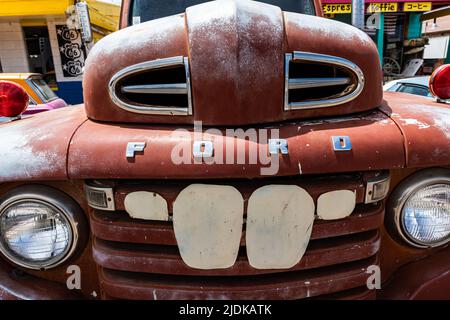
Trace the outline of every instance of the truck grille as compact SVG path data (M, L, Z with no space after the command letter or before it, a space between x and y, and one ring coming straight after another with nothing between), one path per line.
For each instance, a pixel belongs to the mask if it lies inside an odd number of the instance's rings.
M149 61L130 66L120 71L114 75L110 82L110 98L120 107L131 112L145 114L192 115L191 93L189 67L188 58L180 56Z
M332 56L306 52L295 52L291 54L286 54L285 63L285 111L292 110L335 106L341 104L351 101L359 95L363 89L364 85L364 76L361 70L357 65L343 58Z
M177 247L175 236L171 222L144 221L130 218L127 213L121 210L121 201L127 193L137 190L157 190L170 203L184 186L178 183L161 186L136 184L122 185L116 187L115 195L117 211L112 212L91 210L91 227L93 235L93 256L99 267L99 274L103 298L136 299L294 299L317 297L343 299L347 297L372 298L374 294L366 288L366 281L369 275L365 271L370 265L377 264L380 244L380 228L383 222L384 204L363 204L364 188L360 180L348 177L337 181L323 180L298 183L310 193L314 199L322 192L333 186L344 184L351 190L356 190L358 204L351 216L343 219L330 221L316 220L306 253L297 265L287 270L258 270L250 266L247 260L245 249L245 231L243 232L240 251L236 262L230 269L204 270L190 268L182 260ZM259 185L249 186L244 182L233 184L243 195L246 202L251 191Z

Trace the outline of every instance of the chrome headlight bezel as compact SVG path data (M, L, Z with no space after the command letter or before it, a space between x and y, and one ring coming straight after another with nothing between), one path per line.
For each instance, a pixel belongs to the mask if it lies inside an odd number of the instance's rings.
M412 198L418 191L431 186L441 184L450 184L450 170L443 168L433 168L431 169L424 169L413 174L399 184L392 193L388 201L387 210L388 214L386 218L389 227L395 230L395 233L405 242L413 247L422 249L427 248L438 247L450 242L450 236L449 236L442 240L434 242L424 242L411 237L405 227L403 219L403 209L408 200Z
M56 210L60 214L60 218L66 222L69 228L69 238L67 246L57 259L51 258L44 261L29 262L25 259L21 259L3 244L3 239L0 240L0 255L4 257L10 262L18 266L34 270L47 270L61 265L74 255L75 252L85 243L83 234L85 234L87 225L83 211L77 203L70 197L64 193L56 189L41 185L28 185L18 187L8 192L0 198L0 218L10 207L29 202L40 204Z

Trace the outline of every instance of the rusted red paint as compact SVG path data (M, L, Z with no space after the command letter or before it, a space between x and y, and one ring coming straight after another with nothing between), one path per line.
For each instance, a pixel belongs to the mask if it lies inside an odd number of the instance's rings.
M76 107L69 107L30 116L22 120L0 125L0 182L44 180L63 180L67 179L67 151L73 134L76 130L86 119L84 109L80 106Z
M187 56L187 47L184 16L165 17L163 22L157 20L131 27L114 33L98 42L90 52L86 62L83 84L83 92L85 107L89 118L96 120L126 122L142 122L142 119L154 119L158 121L177 123L182 122L185 118L169 117L145 116L127 112L116 106L109 97L108 84L113 75L118 71L130 65L155 59L178 56ZM192 117L187 118L192 121Z
M158 126L116 125L87 121L76 133L72 142L68 162L70 178L115 179L161 179L196 179L205 177L211 178L243 178L262 177L261 168L270 165L254 164L211 165L206 163L196 164L191 156L190 164L174 164L172 160L172 150L180 141L179 134L170 127ZM289 155L279 155L279 170L276 174L280 176L310 174L318 174L399 168L404 166L403 139L395 123L382 113L376 111L365 115L353 116L306 122L301 122L269 127L281 130L278 137L287 139L289 147ZM226 145L234 144L244 148L247 160L252 147L245 140L213 134L209 136L217 146L222 146L223 155L226 155ZM331 136L350 136L353 149L349 152L335 152L332 147ZM143 153L137 153L134 159L130 160L125 157L126 146L129 141L143 141L148 145ZM186 146L191 146L195 138L192 128L186 126L183 135ZM267 141L263 141L258 144L259 149L267 154ZM92 132L95 132L96 139L92 139ZM237 159L237 148L233 159Z
M67 287L59 283L43 280L36 277L21 273L17 270L14 271L12 267L8 265L0 258L0 300L65 300L80 299L83 297L78 290L71 291L67 290Z
M416 96L386 92L385 102L381 103L381 74L376 48L366 35L340 23L271 9L259 12L241 3L229 14L212 4L222 23L205 16L195 17L201 11L198 6L183 14L126 29L106 38L94 47L88 59L84 79L85 112L82 107L61 109L0 126L0 182L14 182L0 185L0 195L16 186L19 181L62 180L44 183L62 190L78 201L90 218L92 238L85 249L69 262L81 265L83 272L83 297L88 298L96 291L103 298L188 299L224 298L285 299L316 297L339 299L358 298L375 298L375 292L366 289L366 268L373 264L381 264L383 280L392 280L378 298L448 298L448 247L441 251L412 249L393 240L383 227L384 204L364 205L364 185L373 170L390 170L392 179L391 188L419 167L450 166L449 107ZM356 190L357 208L349 218L333 221L315 221L310 245L303 260L291 270L258 270L251 268L245 258L245 232L241 241L241 253L235 266L225 270L199 270L186 267L178 254L172 223L133 220L124 213L123 199L130 191L145 190L160 193L169 203L169 212L178 191L194 181L233 185L242 192L245 202L254 188L270 183L297 184L306 188L315 201L319 194L335 189ZM135 63L179 55L190 58L194 103L194 116L142 116L123 111L111 102L107 89L109 80L116 71ZM294 50L309 51L343 57L357 64L365 74L365 90L358 98L343 105L315 110L283 112L283 54ZM172 135L176 124L187 133L184 138L190 146L195 139L191 124L195 120L219 127L219 132L209 136L217 146L224 140L242 145L247 160L251 144L240 139L221 137L225 127L247 129L251 123L259 129L279 129L280 137L288 140L289 155L279 155L280 168L274 177L250 180L263 177L260 164L209 165L205 163L176 165L171 160L171 150L181 139ZM24 270L33 277L28 282L10 277L12 267L0 260L0 298L72 298L72 294L63 288L67 276L65 265L45 272ZM115 187L117 211L109 213L88 209L82 190L84 179L107 179ZM331 136L350 136L353 148L350 152L336 152L332 149ZM129 141L146 141L147 148L132 159L125 159L125 148ZM127 5L122 10L122 27L126 25ZM422 260L399 269L417 258ZM320 2L315 0L316 9L320 12ZM257 144L267 149L265 140ZM218 58L222 52L225 57L224 63ZM203 33L201 27L212 25ZM265 69L272 70L269 78Z
M351 301L358 300L375 300L376 298L376 290L371 290L364 286L359 288L349 290L342 292L327 295L323 295L319 297L311 298L309 299L312 300L353 300Z
M241 125L260 124L292 119L302 119L323 116L340 115L373 109L380 104L382 96L381 73L377 50L372 40L363 32L339 22L301 14L284 13L278 8L262 3L231 1L206 3L188 8L186 13L147 22L121 30L99 41L91 51L86 63L84 78L84 99L88 117L93 120L118 122L191 124L195 121L202 121L204 125ZM192 116L170 116L134 114L121 109L112 102L108 92L108 84L114 74L127 66L147 61L174 56L184 56L189 58L194 111ZM284 83L284 54L294 51L307 51L333 55L348 59L358 65L364 73L366 81L363 92L353 101L334 107L288 111L283 111ZM358 50L348 50L349 46L358 47Z
M386 92L384 102L381 110L391 117L399 127L405 140L406 160L407 167L420 167L450 165L450 106L446 104L434 102L424 97L407 94Z
M191 268L183 262L176 247L168 248L153 246L142 246L136 245L130 246L108 242L98 239L94 241L93 250L94 259L98 265L109 269L156 274L163 274L207 276L247 276L261 274L281 274L285 270L264 270L251 267L243 249L232 267L225 269L202 270ZM286 271L294 271L318 268L368 258L374 255L379 251L380 235L376 231L341 239L337 239L333 242L316 240L311 242L306 253L298 264Z
M133 243L165 245L177 246L172 224L168 222L143 221L132 219L125 213L111 213L94 210L90 220L92 232L99 238L110 241ZM322 239L330 237L335 237L373 230L381 227L383 220L383 209L382 205L376 206L367 205L358 207L353 214L344 220L344 225L340 220L332 221L325 221L315 220L311 239ZM243 230L241 241L241 245L245 247L245 230Z
M319 109L301 110L292 115L296 118L303 118L322 117L337 114L341 115L373 109L374 107L379 106L382 100L382 73L380 69L380 65L377 48L373 41L363 32L359 30L357 31L347 24L327 19L325 24L321 18L305 15L299 16L299 15L286 12L284 15L287 44L286 52L300 51L311 52L330 55L344 58L354 63L363 71L365 83L363 92L355 99L347 103L334 107ZM351 47L358 48L357 50L350 50Z
M379 293L379 298L384 299L449 299L450 283L450 272L449 268L450 262L450 247L446 247L430 256L415 262L410 263L399 269L397 273L393 275L390 283Z
M205 278L199 282L187 276L180 278L169 276L155 276L136 273L126 273L102 269L100 273L100 280L102 287L109 296L126 299L132 297L136 299L181 300L194 299L241 299L252 300L275 299L295 299L311 297L326 292L334 292L347 290L365 285L367 278L366 267L376 263L376 259L366 259L344 267L334 268L331 274L324 272L307 271L300 273L287 273L282 277L278 276L274 277L265 276L259 279L252 277L228 277L222 280ZM280 281L286 285L280 288Z
M282 11L278 7L268 6L263 10L254 10L259 3L222 2L195 6L187 9L186 16L189 44L189 58L191 65L191 74L195 120L200 120L207 124L219 125L224 124L230 125L237 124L261 123L281 120L283 113L282 109L284 94L284 61L285 43ZM270 65L270 68L261 67Z

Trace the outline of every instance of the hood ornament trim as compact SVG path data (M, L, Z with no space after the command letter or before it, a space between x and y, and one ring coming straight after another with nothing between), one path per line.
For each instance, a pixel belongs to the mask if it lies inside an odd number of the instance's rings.
M356 98L363 90L365 81L363 72L356 64L346 59L329 55L306 52L294 51L285 55L285 86L284 111L329 107L339 105L350 101ZM351 92L339 97L334 98L294 102L289 102L289 90L336 86L340 85L351 84L351 78L346 77L332 78L327 77L319 78L289 78L289 70L290 62L299 61L317 63L339 67L353 74L357 82L355 87Z

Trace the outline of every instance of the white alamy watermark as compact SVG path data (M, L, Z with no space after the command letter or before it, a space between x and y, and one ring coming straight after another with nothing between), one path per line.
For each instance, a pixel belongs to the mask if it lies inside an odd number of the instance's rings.
M377 265L371 265L366 269L366 273L370 274L366 281L367 288L370 290L374 290L374 289L378 290L381 289L381 271L379 266Z
M81 288L81 270L79 266L75 265L70 265L69 267L68 265L66 272L69 276L66 281L66 285L69 290L73 290L75 289L80 290Z
M233 165L259 165L261 175L274 175L278 173L279 169L280 157L288 154L288 145L286 139L280 139L279 134L279 129L261 129L249 128L245 130L241 128L220 130L216 128L208 128L204 132L202 122L195 121L194 126L194 132L183 129L178 129L172 132L171 138L177 142L171 152L171 157L172 163L176 165L191 164L201 164L216 165L220 164Z
M70 275L68 276L66 281L66 285L69 290L81 290L81 283L82 285L81 278L81 268L77 265L69 265L66 270L66 274ZM96 291L92 291L90 295L94 298L98 298L96 297L98 296Z

